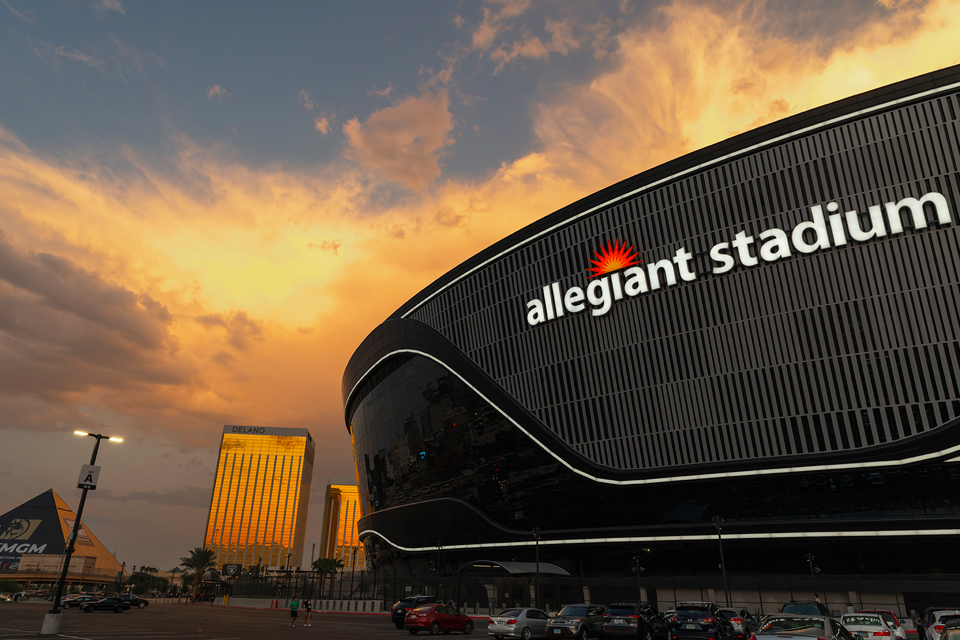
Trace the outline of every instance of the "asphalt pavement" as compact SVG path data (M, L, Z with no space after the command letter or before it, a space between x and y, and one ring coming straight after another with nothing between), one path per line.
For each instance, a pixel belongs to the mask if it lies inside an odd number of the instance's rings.
M395 628L387 615L332 613L313 613L312 627L304 627L302 610L295 628L289 628L289 611L284 609L254 610L223 607L203 604L152 604L144 609L132 609L123 613L103 612L85 613L75 610L64 611L60 637L75 640L123 640L168 639L223 640L271 640L279 638L321 638L328 640L376 638L402 640L413 637L408 633ZM37 602L0 602L0 640L14 640L37 637L50 604ZM486 637L486 619L476 619L473 636Z

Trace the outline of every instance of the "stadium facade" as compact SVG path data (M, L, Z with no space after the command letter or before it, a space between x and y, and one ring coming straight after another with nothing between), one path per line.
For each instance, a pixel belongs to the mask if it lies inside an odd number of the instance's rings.
M960 69L952 67L790 117L658 166L572 204L507 237L439 278L376 328L354 353L343 376L344 417L354 443L362 509L360 532L369 560L386 567L435 558L438 546L451 565L481 557L529 559L539 530L540 557L583 572L625 572L637 553L650 572L717 571L717 516L721 517L728 570L806 573L805 553L815 552L825 574L960 573L960 558L951 552L960 531Z

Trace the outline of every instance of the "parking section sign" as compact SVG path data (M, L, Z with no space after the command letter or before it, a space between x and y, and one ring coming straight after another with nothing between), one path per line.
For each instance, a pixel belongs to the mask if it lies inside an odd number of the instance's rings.
M93 465L82 465L78 481L78 488L95 490L97 485L99 475L101 467Z

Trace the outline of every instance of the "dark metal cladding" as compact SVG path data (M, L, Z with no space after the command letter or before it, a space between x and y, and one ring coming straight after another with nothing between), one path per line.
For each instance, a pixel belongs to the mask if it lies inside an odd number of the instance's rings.
M561 527L533 498L548 500L562 487L567 494L653 506L650 514L626 514L608 523L611 531L708 531L710 513L741 523L741 532L829 531L874 517L866 527L894 529L899 516L912 527L934 527L935 512L920 494L936 494L941 516L936 526L956 526L960 505L937 487L960 478L951 462L960 444L960 72L959 65L854 97L757 129L637 175L537 221L470 259L418 294L365 340L349 362L342 381L346 421L353 435L367 524L399 545L428 546L433 531L406 529L390 509L427 509L425 500L450 499L447 536L468 544L517 539L532 526ZM880 237L712 275L709 249L742 233L755 236L771 228L789 231L812 217L811 208L835 203L869 226L869 207L930 193L943 194L952 219L947 225L928 214L928 226ZM680 247L692 252L697 278L619 301L603 316L575 312L531 327L525 306L555 282L561 291L585 286L594 251L618 239L637 246L646 265L673 257ZM875 470L826 470L826 477L794 472L793 467L862 463L879 462ZM832 495L829 507L804 495ZM768 473L767 479L736 478L753 471ZM697 513L676 511L686 500ZM719 473L708 481L685 476ZM883 486L886 503L871 495Z

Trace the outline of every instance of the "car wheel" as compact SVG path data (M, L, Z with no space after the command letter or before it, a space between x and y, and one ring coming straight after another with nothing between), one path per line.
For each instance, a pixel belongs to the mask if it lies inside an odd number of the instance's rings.
M61 608L65 610L70 608L70 604L68 603L63 603L65 604L61 604Z
M503 635L494 635L495 640L503 640L505 636Z
M468 620L465 624L463 630L463 634L468 635L472 633L474 627L473 626L473 622Z
M138 607L142 609L146 607L147 605L147 603L146 602L142 602L138 604Z
M117 613L121 613L124 611L124 607L122 606L117 606L114 608L114 612Z
M438 621L437 623L436 621L431 624L429 629L430 635L438 635L440 631L440 627Z
M413 635L416 635L419 631L419 629L408 629L408 632Z
M532 633L529 627L524 627L521 632L521 636L522 640L530 640Z
M588 640L589 636L589 630L588 628L585 624L581 629L580 635L579 636L580 640Z
M645 640L653 640L653 636L651 631L650 630L646 630L645 635Z
M88 613L90 613L93 611L92 607L87 607L81 610Z
M396 628L400 630L401 630L404 628L404 624L402 623L395 623Z

